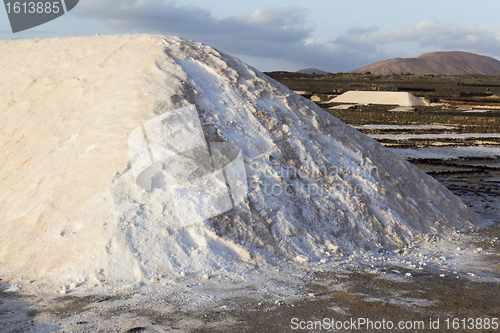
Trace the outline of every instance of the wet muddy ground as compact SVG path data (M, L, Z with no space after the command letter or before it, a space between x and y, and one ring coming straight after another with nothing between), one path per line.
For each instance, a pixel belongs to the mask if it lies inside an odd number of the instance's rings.
M214 310L197 317L206 324L193 331L203 332L290 332L297 328L305 327L307 331L335 331L388 332L392 331L433 332L467 331L472 332L496 332L500 330L479 328L479 322L470 330L458 327L455 331L452 326L454 318L473 318L484 322L488 319L498 318L500 313L500 289L496 283L475 282L453 276L441 278L438 272L429 271L413 274L412 282L381 279L375 275L356 272L338 275L333 272L314 275L305 285L305 294L311 294L302 300L278 305L266 302L257 307L254 302L240 300L239 306L225 312ZM209 323L223 317L232 319L233 324L227 328ZM339 283L348 284L347 291L338 291L327 286ZM338 331L330 329L333 321L348 322L348 326L343 325ZM310 321L322 321L322 326L314 324L307 330ZM399 329L399 322L404 322L403 329ZM367 325L369 319L373 322L373 326ZM385 328L379 324L385 322ZM447 318L450 328L447 326ZM391 327L389 321L393 323Z
M148 301L133 303L134 295L76 297L68 295L59 297L49 301L18 296L14 293L0 293L0 316L2 320L0 331L5 332L178 332L293 332L297 331L320 332L500 332L495 323L500 316L500 289L498 283L480 281L473 277L458 273L443 277L438 269L431 269L418 271L386 265L376 274L368 272L362 267L340 273L332 271L318 272L309 272L303 280L298 292L292 300L275 295L250 296L257 290L241 290L241 297L232 297L208 307L196 309L176 299L156 299L150 296ZM484 257L485 263L500 275L500 226L479 230L475 246L489 248L488 255ZM341 329L331 329L332 325L342 325ZM409 272L412 277L404 277ZM469 323L471 317L475 323Z

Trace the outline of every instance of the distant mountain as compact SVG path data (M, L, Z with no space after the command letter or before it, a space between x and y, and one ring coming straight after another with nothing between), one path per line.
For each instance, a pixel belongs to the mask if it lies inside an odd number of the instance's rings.
M370 72L373 74L397 74L410 72L416 75L433 74L446 74L450 75L469 74L496 75L500 75L500 61L490 57L465 52L456 51L436 52L426 53L416 58L398 58L377 62L351 72L359 73Z
M299 73L310 74L316 73L314 74L327 74L327 72L320 70L316 68L306 68L304 69L302 69L295 72Z

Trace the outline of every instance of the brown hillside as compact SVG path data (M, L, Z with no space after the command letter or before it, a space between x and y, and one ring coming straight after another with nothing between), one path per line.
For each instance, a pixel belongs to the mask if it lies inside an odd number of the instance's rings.
M439 52L426 53L416 58L398 58L377 62L353 71L359 73L370 72L374 74L412 73L416 75L433 74L446 74L450 75L469 74L496 75L500 75L500 61L490 57L465 52L455 51Z
M302 69L295 72L297 73L312 74L326 74L328 73L324 71L316 68L304 68L306 69Z

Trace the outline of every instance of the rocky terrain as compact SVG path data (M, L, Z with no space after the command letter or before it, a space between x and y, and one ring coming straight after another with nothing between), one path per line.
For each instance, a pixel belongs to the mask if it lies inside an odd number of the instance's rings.
M360 73L329 73L324 75L314 74L306 74L287 72L268 72L266 74L295 91L302 91L305 97L316 95L324 101L328 100L335 96L351 90L382 91L403 91L408 92L418 97L425 97L431 102L438 102L442 100L448 100L486 104L484 103L492 103L500 106L500 76L470 75L416 75L394 74L389 75Z

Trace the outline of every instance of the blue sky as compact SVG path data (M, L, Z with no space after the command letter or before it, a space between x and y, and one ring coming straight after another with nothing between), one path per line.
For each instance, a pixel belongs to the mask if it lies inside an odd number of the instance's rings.
M307 67L314 67L333 72L343 72L352 70L376 61L397 57L414 57L426 52L456 50L476 53L500 59L500 26L498 16L500 9L500 0L456 1L441 0L397 1L393 0L369 1L363 0L335 1L258 0L243 2L224 0L191 0L179 1L155 0L80 0L78 6L66 15L45 24L20 33L12 34L5 10L0 10L0 39L39 38L102 34L135 33L147 33L175 35L199 41L215 47L221 51L234 55L262 71L279 70L293 71Z

